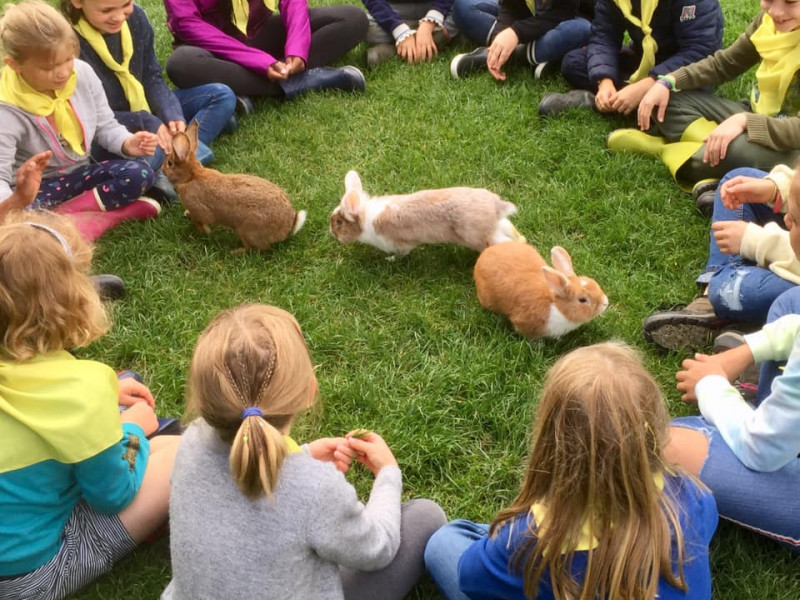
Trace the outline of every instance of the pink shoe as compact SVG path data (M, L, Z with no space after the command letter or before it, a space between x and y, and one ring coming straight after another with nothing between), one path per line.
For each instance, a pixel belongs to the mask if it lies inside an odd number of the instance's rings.
M95 188L84 192L73 198L53 208L52 211L60 214L68 214L94 212L102 212L104 210L95 191Z
M143 220L157 217L161 211L161 205L156 201L147 197L141 197L133 202L121 208L105 212L87 212L73 213L71 217L82 236L87 242L92 242L98 239L105 232L123 222L131 220Z

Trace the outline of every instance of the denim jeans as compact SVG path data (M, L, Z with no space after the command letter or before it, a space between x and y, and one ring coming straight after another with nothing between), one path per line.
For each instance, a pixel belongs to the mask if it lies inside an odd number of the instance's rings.
M451 13L461 33L474 44L486 47L489 43L489 36L494 27L499 8L498 0L455 0L452 6Z
M425 549L424 558L426 569L444 597L448 600L469 600L467 596L460 591L458 577L458 563L461 556L473 542L487 536L489 531L489 524L479 524L463 519L451 521L431 536Z
M705 268L697 280L698 284L707 284L709 298L717 316L737 321L760 323L765 322L770 307L778 296L796 285L782 278L771 271L737 255L723 254L712 233L710 237L708 261ZM783 223L782 216L774 213L770 207L762 204L743 204L737 209L731 210L726 208L722 202L720 192L723 183L736 176L743 176L763 178L767 173L753 168L740 168L730 172L722 179L715 195L712 222L727 221L743 221L760 225L772 222Z

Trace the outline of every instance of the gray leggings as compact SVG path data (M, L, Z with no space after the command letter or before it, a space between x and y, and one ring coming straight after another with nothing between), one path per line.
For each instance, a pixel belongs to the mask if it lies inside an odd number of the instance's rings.
M341 568L342 582L345 600L402 600L412 589L425 571L423 560L424 551L427 543L432 534L447 522L446 515L436 502L426 499L414 499L402 505L401 520L401 542L396 556L388 566L380 570L371 572L356 571Z

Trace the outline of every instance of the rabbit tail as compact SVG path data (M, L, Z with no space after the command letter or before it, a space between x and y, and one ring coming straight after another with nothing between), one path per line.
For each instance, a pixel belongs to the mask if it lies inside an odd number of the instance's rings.
M526 242L526 239L506 217L498 221L497 226L491 240L491 244L495 244L509 241Z
M498 219L504 219L511 215L516 214L517 208L513 203L506 201L497 199L496 203L495 208Z
M296 213L293 227L290 235L295 235L303 226L306 220L307 214L305 210L301 210Z

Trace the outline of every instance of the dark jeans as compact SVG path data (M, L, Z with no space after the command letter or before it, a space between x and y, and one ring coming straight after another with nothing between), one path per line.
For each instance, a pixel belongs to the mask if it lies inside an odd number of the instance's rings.
M257 73L235 63L218 58L212 53L197 47L184 45L177 47L167 61L166 68L167 74L177 87L184 88L215 82L227 84L238 95L282 97L284 93L278 83L268 80L265 73ZM309 16L311 31L311 45L308 59L307 68L326 66L340 58L365 38L368 25L366 14L359 7L348 5L309 8ZM250 46L260 49L276 57L283 58L286 33L279 14L270 17L255 37L248 42Z

